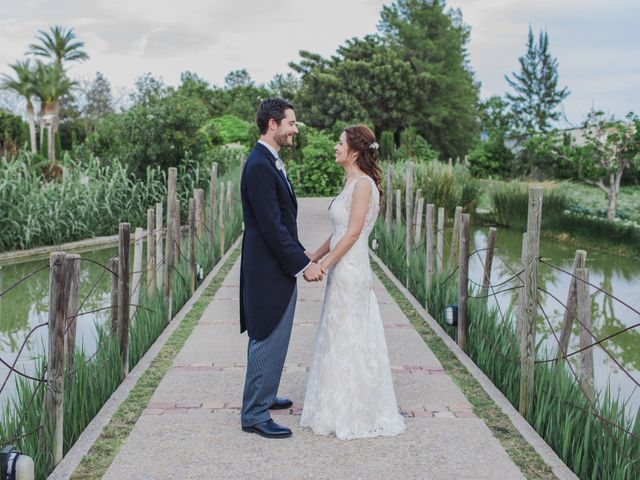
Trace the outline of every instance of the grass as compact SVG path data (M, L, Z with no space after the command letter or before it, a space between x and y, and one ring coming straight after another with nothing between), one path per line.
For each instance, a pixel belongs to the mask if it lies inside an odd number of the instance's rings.
M160 382L171 366L175 358L190 335L208 304L214 296L228 272L240 254L238 248L228 259L216 277L170 337L146 371L142 375L126 399L120 406L88 453L83 459L71 478L78 480L101 478L117 455Z
M626 480L637 478L640 473L640 442L635 438L640 437L640 411L633 422L625 414L624 406L606 390L596 401L597 414L605 420L598 419L566 365L536 364L535 401L527 420L564 461L580 478ZM471 299L469 303L469 327L467 339L467 354L504 394L514 406L518 406L520 373L519 349L509 311L503 319L497 309L488 307L486 299ZM417 245L412 254L407 288L430 312L443 312L446 305L457 303L457 287L455 277L449 281L446 269L435 277L430 288L426 292L424 280L424 253L422 245ZM383 221L375 225L379 256L397 278L403 279L407 277L406 261L404 249L404 225L393 227L391 235L387 235ZM452 336L452 331L437 316L436 320ZM538 344L538 358L549 358ZM532 474L531 478L545 478ZM470 295L477 294L472 288Z

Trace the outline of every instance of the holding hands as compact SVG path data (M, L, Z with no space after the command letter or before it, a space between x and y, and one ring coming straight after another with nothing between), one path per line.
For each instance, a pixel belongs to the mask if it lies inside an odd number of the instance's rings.
M326 272L324 268L320 265L312 260L312 262L304 271L303 275L305 279L309 282L322 281L324 276Z

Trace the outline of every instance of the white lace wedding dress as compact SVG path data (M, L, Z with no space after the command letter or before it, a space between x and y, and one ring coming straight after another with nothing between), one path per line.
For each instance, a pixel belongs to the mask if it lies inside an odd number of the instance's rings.
M336 437L343 440L383 435L388 436L400 434L405 430L404 420L399 413L392 380L388 352L380 313L373 287L373 282L368 251L368 237L375 224L379 209L379 193L373 180L368 175L357 179L346 186L328 208L333 227L331 250L346 232L350 213L353 186L364 178L371 182L372 192L370 203L364 226L359 238L347 253L329 269L312 365L310 369L300 426L308 426L317 434L328 435L335 432Z

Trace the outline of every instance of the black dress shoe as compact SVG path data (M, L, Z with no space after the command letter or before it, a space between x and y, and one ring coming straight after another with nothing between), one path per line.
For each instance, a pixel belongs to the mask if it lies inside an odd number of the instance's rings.
M286 398L282 398L276 397L269 409L276 410L287 409L292 407L293 403L290 399Z
M255 433L263 437L268 438L286 438L292 436L292 433L290 429L284 426L280 425L276 423L271 419L264 422L250 426L242 427L243 431L251 433Z

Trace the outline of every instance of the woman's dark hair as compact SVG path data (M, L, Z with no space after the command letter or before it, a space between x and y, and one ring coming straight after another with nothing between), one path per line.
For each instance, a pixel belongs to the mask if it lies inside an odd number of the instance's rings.
M269 121L272 117L279 126L282 119L286 117L285 112L288 109L294 110L294 106L290 103L280 98L269 98L262 100L256 114L256 122L261 135L267 134Z
M379 161L378 148L374 134L366 125L353 125L344 129L349 150L354 151L358 153L355 162L360 169L374 180L380 194L380 204L382 204L383 198L383 190L381 189L382 175Z

